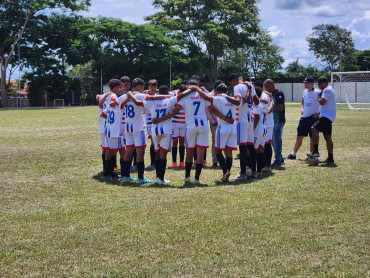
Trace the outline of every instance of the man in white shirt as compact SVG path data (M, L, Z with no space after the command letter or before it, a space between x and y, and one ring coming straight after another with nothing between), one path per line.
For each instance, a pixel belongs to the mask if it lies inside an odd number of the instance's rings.
M334 164L333 153L332 128L332 124L336 117L336 99L334 89L328 85L328 79L324 76L318 77L318 86L323 91L319 94L320 112L320 117L311 128L314 145L314 149L310 155L313 156L319 156L318 150L319 136L319 132L323 132L326 143L328 153L328 157L325 162L329 164Z
M301 117L297 129L297 136L294 148L292 153L287 156L287 159L296 159L296 154L301 146L304 137L310 136L310 152L314 151L313 150L313 142L311 129L312 125L316 122L319 117L319 108L320 110L319 97L320 91L314 88L314 79L311 77L306 77L304 81L304 85L306 89L303 92L301 102Z

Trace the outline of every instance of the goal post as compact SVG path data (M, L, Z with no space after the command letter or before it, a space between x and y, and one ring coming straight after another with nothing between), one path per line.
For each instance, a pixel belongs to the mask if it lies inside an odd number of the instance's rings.
M370 110L370 71L359 71L355 72L331 72L331 85L334 89L336 94L336 98L337 102L342 102L347 103L349 109L354 110Z
M64 106L64 99L54 99L54 107L59 106Z

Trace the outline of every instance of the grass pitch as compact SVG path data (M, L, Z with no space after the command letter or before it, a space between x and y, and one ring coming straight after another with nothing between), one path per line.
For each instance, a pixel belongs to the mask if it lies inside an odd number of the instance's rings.
M182 179L184 172L168 168L165 176L173 182L168 186L125 184L118 181L109 182L100 175L101 161L97 123L97 107L74 107L58 109L1 110L0 137L1 154L0 161L0 277L238 277L263 276L369 276L369 221L370 111L351 111L338 107L337 118L333 126L334 156L336 167L310 167L302 161L309 147L309 140L305 139L296 161L287 161L284 166L261 179L239 183L221 184L221 169L204 169L201 178L208 185L202 186L184 185ZM298 105L288 105L283 137L283 154L288 155L292 150L295 140L297 123L300 116ZM321 135L320 142L321 160L326 158L325 141ZM238 161L234 161L233 176L239 172ZM155 171L148 171L145 176L154 179ZM212 162L208 151L208 165Z

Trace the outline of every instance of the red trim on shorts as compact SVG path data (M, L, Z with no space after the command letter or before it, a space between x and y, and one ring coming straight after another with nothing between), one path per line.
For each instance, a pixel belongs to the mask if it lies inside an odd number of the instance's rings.
M139 149L146 148L147 145L144 145L140 146L135 146L136 149Z
M197 145L195 146L199 148L204 148L205 149L209 148L209 146L205 146Z
M248 145L250 143L244 142L242 143L238 143L238 145ZM253 143L253 145L254 145L254 144Z
M183 136L179 136L179 138L184 138L182 139L186 138Z
M108 150L114 151L118 151L123 150L126 148L124 147L120 148L111 148Z
M160 146L159 145L160 150L161 150L168 153L169 152L171 152L171 150L169 150L165 149Z
M109 150L109 147L102 147L103 150Z
M226 149L235 150L236 150L238 149L233 147L227 146L226 145Z
M192 150L196 148L194 147L190 147L186 148L186 150Z
M242 98L241 95L234 95L234 98L238 97Z
M133 145L126 145L126 148L131 147L135 147L134 143Z
M218 150L222 151L226 149L223 148L219 148L215 146L214 148L217 150Z
M262 147L260 148L264 149L264 146L260 144L259 147Z
M150 135L146 138L151 139L152 137L152 135Z
M178 139L180 137L172 137L172 141L174 139Z
M156 151L156 153L160 151L158 150L154 150L155 153Z
M254 147L254 142L248 142L247 145L253 145Z

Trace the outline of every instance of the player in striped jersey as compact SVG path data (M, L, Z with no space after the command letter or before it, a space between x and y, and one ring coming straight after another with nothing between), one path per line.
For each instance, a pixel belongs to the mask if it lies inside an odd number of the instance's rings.
M173 135L172 136L172 161L173 159L172 167L178 167L176 166L185 167L184 159L185 157L185 130L186 126L185 117L185 112L184 108L181 108L178 114L173 117L172 120ZM176 95L186 90L186 85L181 85L179 89L176 93ZM179 150L180 161L178 166L177 164L177 146Z
M150 111L146 108L144 106L144 112L145 116L147 133L148 137L151 141L150 152L150 162L151 160L150 167L155 170L155 155L153 142L152 137L152 122L151 118L152 118ZM158 94L158 83L156 79L150 79L148 83L148 95L154 95Z

